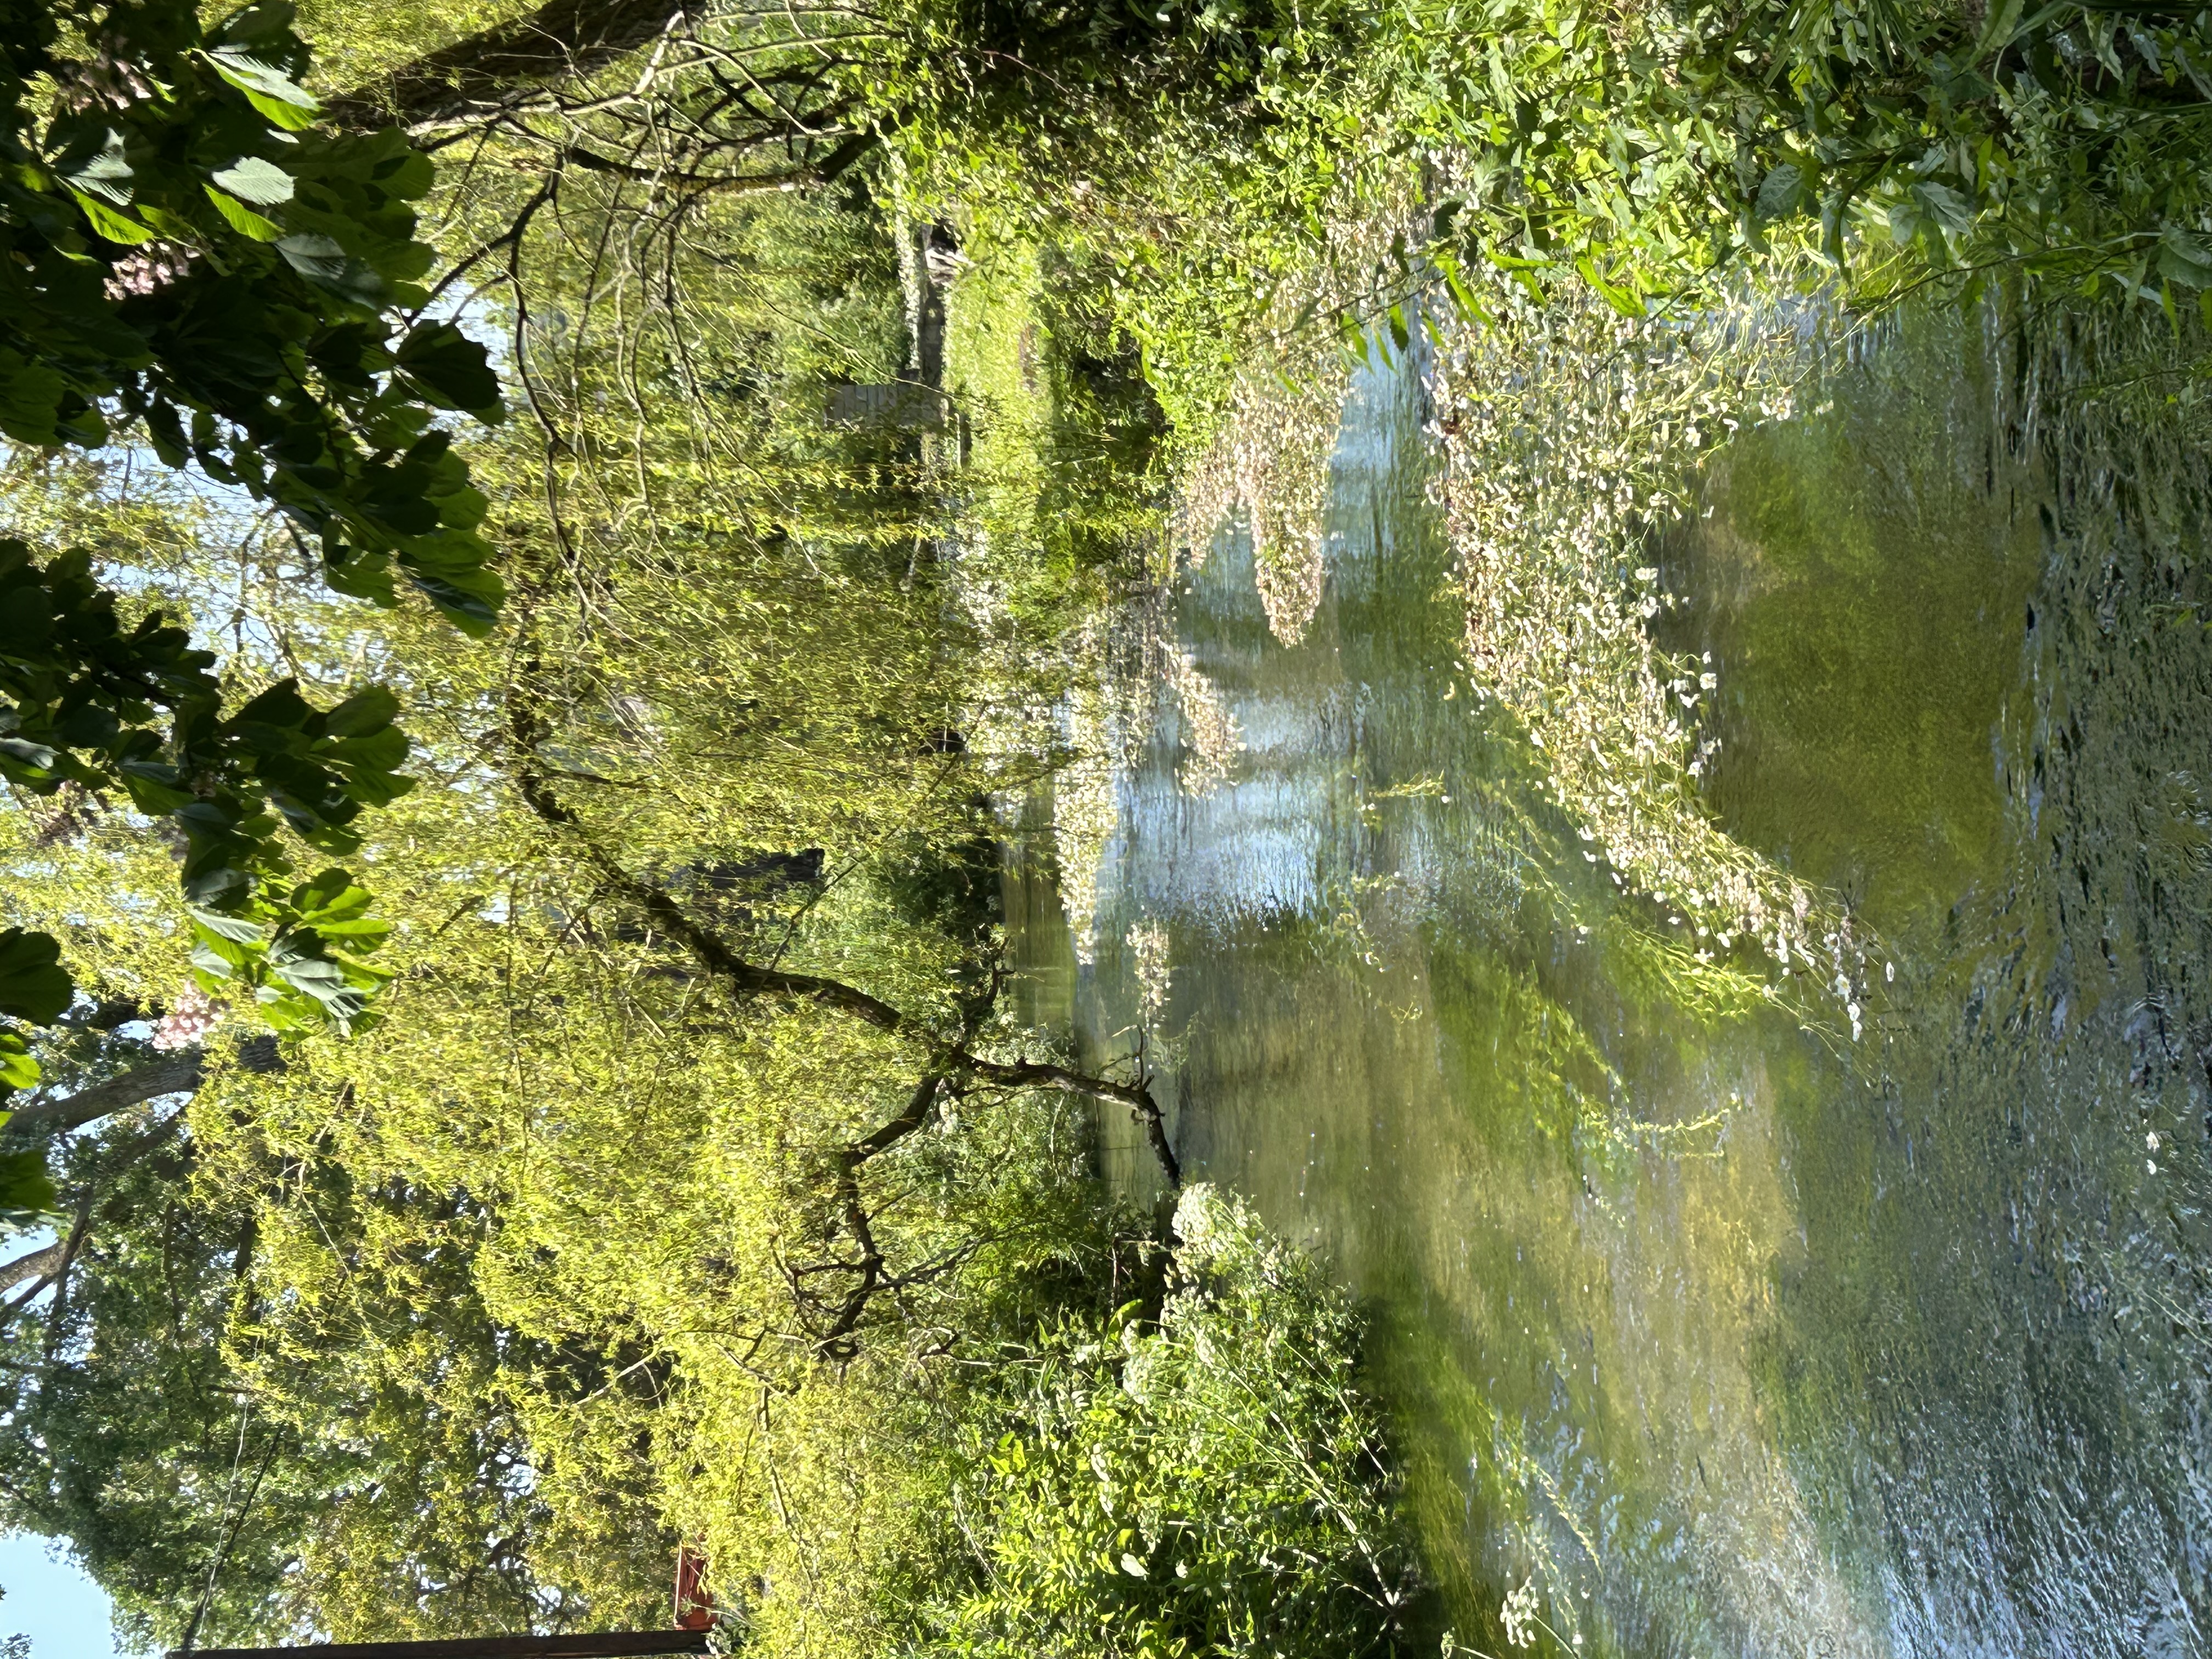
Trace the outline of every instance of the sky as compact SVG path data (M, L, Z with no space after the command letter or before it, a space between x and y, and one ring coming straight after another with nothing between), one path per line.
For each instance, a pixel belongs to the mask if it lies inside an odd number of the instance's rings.
M30 1534L0 1536L0 1587L4 1587L4 1600L0 1600L0 1637L21 1632L31 1637L33 1659L115 1659L108 1599L77 1566L49 1553L49 1540Z

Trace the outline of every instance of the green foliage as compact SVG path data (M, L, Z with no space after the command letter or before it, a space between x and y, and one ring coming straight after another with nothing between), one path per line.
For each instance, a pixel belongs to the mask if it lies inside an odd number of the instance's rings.
M1877 294L1936 277L2027 276L2095 291L2100 280L2154 298L2164 283L2196 291L2212 283L2204 156L2212 121L2212 13L2125 11L2075 3L1993 6L1981 23L1951 8L1844 0L1808 4L1680 3L1630 11L1498 0L1484 7L1429 7L1413 13L1392 55L1411 75L1407 128L1420 142L1449 143L1462 156L1438 205L1438 233L1462 256L1578 274L1626 313L1765 252L1772 239L1814 245L1834 269L1855 269Z
M472 1278L484 1217L464 1198L432 1199L395 1184L361 1192L327 1162L284 1177L274 1165L233 1164L215 1181L180 1120L152 1126L125 1119L77 1140L60 1159L65 1192L86 1203L93 1223L64 1291L0 1320L0 1513L8 1525L64 1539L116 1601L121 1630L142 1646L169 1646L190 1629L204 1644L340 1630L391 1635L398 1608L428 1630L519 1629L549 1615L619 1625L649 1620L656 1597L586 1603L579 1587L605 1583L609 1556L631 1583L659 1578L667 1542L634 1495L605 1485L591 1507L597 1528L570 1527L534 1550L552 1505L541 1490L559 1471L538 1471L511 1397L591 1359L520 1339L489 1318ZM303 1228L338 1275L312 1310L283 1310L260 1299Z
M319 707L373 665L412 734L409 792L348 823L388 921L374 1042L296 1032L278 1074L219 1068L191 1107L190 1191L211 1211L256 1218L237 1298L212 1322L205 1387L252 1388L249 1460L284 1425L266 1492L327 1484L313 1513L276 1502L220 1578L208 1630L274 1640L310 1626L341 1638L649 1621L664 1604L671 1528L708 1539L724 1595L737 1601L755 1565L781 1588L760 1627L886 1631L943 1554L902 1495L943 1486L933 1396L1036 1320L1094 1303L1100 1197L1083 1177L1084 1123L1066 1099L981 1089L944 1097L852 1182L888 1286L839 1339L860 1352L841 1366L817 1351L860 1273L842 1154L908 1109L942 1032L967 1030L994 1054L1037 1049L983 994L996 989L992 792L1048 763L957 740L996 699L1036 694L975 674L974 635L925 532L945 522L920 463L883 438L823 428L823 381L894 372L901 305L888 241L866 198L734 199L704 210L676 252L684 308L604 336L586 323L641 298L620 266L563 266L623 206L577 189L535 270L602 297L572 328L525 336L562 451L520 424L472 441L518 571L514 653L478 650L416 607L370 615L333 605L277 540L195 535L190 501L139 497L125 476L47 473L90 543L115 563L144 546L155 597L208 629L236 629L233 679L295 675L301 702ZM173 918L140 896L173 873L133 814L19 791L0 834L16 907L66 940L88 990L161 1002L192 971ZM773 999L736 1003L581 854L585 835L755 959L842 977L896 1001L915 1024L895 1036ZM178 1547L99 1555L156 1643L175 1642L198 1594L223 1481L181 1443L168 1461L193 1478L143 1511L170 1526ZM581 834L551 834L514 787L526 765L559 793ZM154 1487L158 1437L204 1429L149 1415L120 1487ZM298 895L299 925L356 954L325 913L354 899ZM119 1367L148 1366L156 1349L72 1327ZM780 1521L776 1491L823 1500Z
M289 680L270 687L226 715L214 654L191 647L187 632L153 611L127 630L117 613L115 595L94 581L88 556L71 552L38 566L21 541L0 541L0 597L15 622L0 653L0 691L12 701L0 714L0 777L35 794L118 790L143 814L173 821L185 840L181 878L205 988L229 981L252 993L280 1030L326 1018L343 1030L361 1015L375 975L331 946L341 939L359 952L388 929L361 915L368 897L339 870L288 891L268 878L287 869L278 823L313 848L346 853L360 844L354 823L364 806L385 805L412 786L395 771L408 752L391 693L363 691L325 711L313 708ZM51 1012L20 1016L48 1024L69 1001L65 980Z
M401 133L331 134L315 130L316 102L297 82L308 61L284 0L264 0L209 29L188 0L63 4L9 0L0 22L0 433L23 446L102 447L115 418L138 422L161 461L251 493L316 548L337 590L392 605L394 568L465 633L488 632L503 591L476 529L488 506L437 420L441 410L500 419L501 392L483 351L450 323L422 317L431 250L416 241L413 203L430 188L431 164ZM284 683L226 715L214 658L155 611L127 628L81 552L36 563L21 541L0 541L0 589L11 620L0 664L0 777L37 795L121 790L143 814L171 821L185 838L183 880L201 978L249 988L278 1026L357 1020L377 976L355 959L379 933L343 871L286 891L278 823L318 850L349 850L352 818L408 787L394 770L407 753L389 695L368 692L318 711ZM27 1042L14 1030L0 1036L0 1093L36 1079Z
M0 1328L1 1486L7 1525L70 1540L78 1557L116 1599L125 1626L143 1629L149 1600L198 1594L229 1521L243 1519L225 1559L226 1598L204 1632L216 1637L238 1631L228 1608L268 1601L282 1590L285 1552L270 1542L300 1522L343 1477L344 1455L328 1459L261 1417L245 1423L220 1347L242 1282L236 1269L253 1236L250 1208L195 1200L180 1185L190 1145L171 1137L149 1158L131 1158L144 1127L125 1121L72 1147L60 1163L65 1187L95 1199L98 1223L59 1304L14 1308ZM237 1505L253 1489L243 1517Z
M283 0L252 6L205 31L188 0L79 7L16 0L5 15L0 222L11 257L0 264L7 323L0 342L0 431L25 444L100 446L109 433L103 404L137 418L167 465L195 461L210 477L268 501L317 544L338 589L392 603L394 567L456 623L473 634L489 629L501 592L476 529L485 507L434 418L441 410L499 418L500 391L479 349L449 323L422 319L403 330L394 314L419 309L432 252L416 240L413 203L430 189L432 166L400 133L328 134L313 129L317 104L296 82L307 60ZM58 55L63 25L82 30L93 54L82 61ZM33 113L41 87L52 112L41 125Z
M10 927L0 931L0 1018L38 1024L50 1024L70 1003L73 989L67 974L58 964L58 946L51 937ZM56 1194L42 1154L16 1150L0 1153L0 1223L21 1227L51 1209ZM25 1036L18 1030L0 1028L0 1098L37 1082L40 1072ZM0 1112L0 1127L4 1127L9 1115Z
M1996 283L2051 295L2120 294L2164 307L2212 306L2212 201L2202 159L2212 148L2212 12L2082 5L1993 6L1982 19L1952 7L1871 0L1672 0L1654 7L1534 0L1423 0L1381 12L1332 4L1273 12L1164 9L1137 63L1175 66L1104 97L1076 70L1066 97L992 98L988 76L971 70L898 133L919 187L1097 261L1118 329L1136 342L1183 446L1203 440L1230 400L1236 367L1258 355L1296 372L1332 334L1364 354L1369 331L1403 350L1418 325L1406 301L1425 289L1486 323L1498 320L1480 271L1510 273L1534 298L1578 287L1625 315L1708 305L1747 271L1839 286L1855 305L1875 306L1933 282L1969 299ZM1079 133L1067 109L1093 112Z
M181 630L229 631L230 672L198 726L149 690L21 777L0 835L19 911L64 938L88 989L157 1003L194 972L204 991L286 986L358 1023L358 994L383 979L374 1043L301 1024L271 1072L229 1064L220 1025L173 1161L119 1164L145 1121L111 1126L65 1151L61 1201L91 1205L90 1243L47 1352L27 1311L11 1330L21 1521L75 1537L144 1641L176 1641L216 1565L201 1639L349 1638L650 1620L675 1536L704 1540L721 1596L761 1653L898 1652L933 1640L1004 1644L1030 1613L992 1608L949 1501L1002 1479L967 1460L1046 1422L1028 1381L1048 1370L1090 1398L1129 1367L1102 1346L1133 1224L1090 1178L1088 1115L1064 1096L943 1076L946 1045L1032 1059L1052 1046L1010 1012L994 928L992 799L1048 772L1055 755L1001 741L1065 682L1060 631L1112 577L1158 502L1133 489L1157 432L1108 305L1048 276L1033 456L1007 455L1008 507L975 562L956 534L978 495L946 444L824 425L826 386L897 374L906 348L884 173L855 169L834 193L666 193L649 177L580 167L544 191L543 150L503 130L442 179L448 252L510 254L503 306L535 419L459 437L428 468L460 454L498 513L515 648L476 650L421 607L341 611L284 538L160 530L143 503L79 538L50 504L23 580L46 592L89 575L48 550L85 544L164 615L98 635L125 654L173 629L161 672L195 698L215 683ZM1312 1267L1258 1248L1218 1272L1194 1241L1190 1271L1146 1352L1166 1394L1082 1431L1102 1455L1167 1481L1169 1431L1191 1437L1208 1519L1145 1499L1194 1577L1162 1578L1155 1617L1119 1565L1080 1589L1135 1638L1384 1642L1407 1578L1382 1523L1390 1488L1348 1376L1352 1328ZM1239 98L1265 53L1169 38L1143 21L1026 15L975 22L987 47L952 66L1013 121L1008 47L1093 51L1090 103L1045 114L1072 142L1099 112L1132 143L1192 63ZM221 798L256 848L185 843L247 878L185 929L142 896L171 872L143 818ZM902 1011L887 1031L805 1001L739 995L670 935L659 897L750 959L856 984ZM383 334L373 381L466 400L469 365ZM274 47L201 89L270 121L305 70ZM347 300L343 270L302 271L201 190L246 272ZM383 934L341 872L301 883L274 860L299 841L375 872ZM291 235L276 183L225 158L204 184ZM214 270L207 253L122 306L149 318ZM1036 600L984 621L978 590L1016 569ZM61 731L75 680L56 670L37 733ZM1232 1335L1253 1364L1218 1376L1194 1356ZM117 216L155 226L152 160ZM349 541L329 583L358 588L367 542ZM279 140L250 152L308 191ZM301 374L320 386L334 361L301 346ZM391 701L343 698L370 671Z
M982 1656L1355 1656L1401 1650L1414 1577L1372 1408L1357 1390L1358 1321L1313 1261L1267 1237L1241 1203L1199 1186L1178 1204L1168 1296L1153 1328L1121 1316L1110 1334L1077 1323L1061 1327L1018 1374L1027 1386L1010 1404L1011 1425L957 1489L962 1527L980 1571L971 1594L938 1610L937 1652Z

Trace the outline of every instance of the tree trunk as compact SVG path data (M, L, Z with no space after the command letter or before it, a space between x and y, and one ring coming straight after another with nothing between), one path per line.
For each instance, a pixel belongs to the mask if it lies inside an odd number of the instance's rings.
M50 1275L60 1264L68 1249L66 1240L58 1240L52 1243L0 1265L0 1295L28 1280Z

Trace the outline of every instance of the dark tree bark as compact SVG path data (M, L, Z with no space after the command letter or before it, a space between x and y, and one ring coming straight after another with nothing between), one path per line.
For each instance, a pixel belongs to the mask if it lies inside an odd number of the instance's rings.
M143 1101L198 1089L204 1077L201 1051L196 1048L167 1054L134 1069L64 1096L44 1097L15 1111L4 1130L10 1136L64 1133Z
M542 83L589 74L653 40L676 21L695 18L705 11L705 0L551 0L522 17L464 38L324 104L325 118L340 126L421 125L484 109L509 106Z
M0 1265L0 1294L3 1294L30 1279L49 1277L58 1267L67 1252L67 1241L58 1239L53 1243Z

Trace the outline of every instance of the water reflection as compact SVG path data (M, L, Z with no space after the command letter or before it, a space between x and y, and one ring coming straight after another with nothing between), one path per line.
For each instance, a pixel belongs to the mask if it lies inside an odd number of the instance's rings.
M2156 435L2093 416L2033 429L1981 325L1923 318L1824 387L1823 412L1741 439L1707 481L1711 511L1669 543L1669 580L1696 598L1675 640L1719 660L1724 745L1711 802L1735 834L1798 873L1848 891L1894 962L1858 1044L1689 975L1655 907L1622 896L1537 789L1529 752L1455 675L1459 625L1422 480L1411 381L1372 376L1356 397L1339 456L1328 592L1298 646L1269 635L1247 551L1226 544L1189 579L1176 631L1243 738L1226 777L1191 788L1183 699L1161 697L1099 881L1096 965L1078 970L1046 876L1018 870L1011 898L1044 1021L1071 1017L1093 1050L1125 1048L1140 1006L1131 929L1164 927L1173 979L1152 1046L1177 1099L1185 1168L1250 1194L1277 1225L1327 1252L1376 1310L1376 1377L1398 1419L1413 1504L1460 1642L1502 1656L1501 1599L1526 1583L1560 1650L1656 1655L2179 1654L2200 1650L2207 1613L2206 1089L2212 1030L2200 985L2212 955L2212 653L2188 608L2206 535L2200 477ZM1147 1163L1127 1126L1107 1126L1111 1173L1139 1187Z

